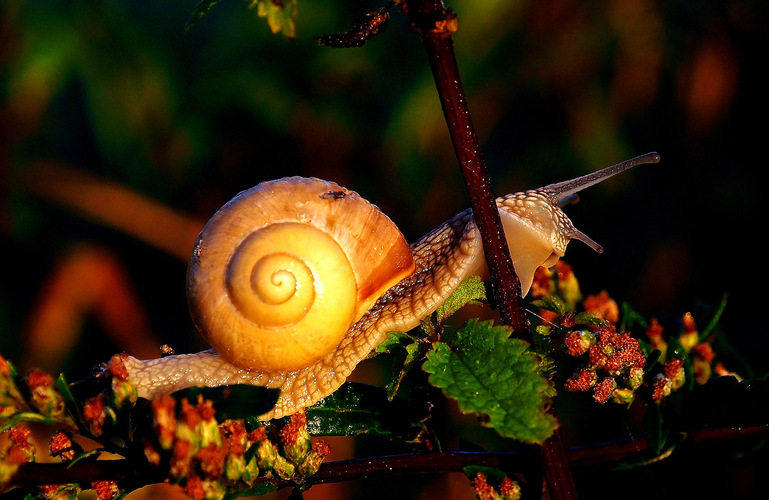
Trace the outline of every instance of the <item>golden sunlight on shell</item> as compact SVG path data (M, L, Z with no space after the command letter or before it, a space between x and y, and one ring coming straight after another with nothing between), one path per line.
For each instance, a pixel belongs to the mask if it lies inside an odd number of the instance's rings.
M268 373L294 371L315 363L337 347L351 326L381 294L413 271L414 264L408 244L392 221L356 193L324 180L300 178L284 178L259 185L238 195L215 214L198 237L188 272L188 300L196 326L215 349L235 364L247 369Z

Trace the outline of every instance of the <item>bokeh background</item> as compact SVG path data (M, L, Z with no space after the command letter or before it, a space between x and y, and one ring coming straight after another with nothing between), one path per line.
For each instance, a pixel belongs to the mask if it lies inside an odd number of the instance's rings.
M272 33L247 2L222 1L187 32L184 25L198 1L100 0L34 1L4 0L0 6L0 232L3 260L0 282L0 352L23 368L35 365L77 379L115 352L125 350L141 357L155 356L162 342L182 353L203 347L188 318L184 294L186 259L197 231L213 212L236 193L265 180L290 175L322 176L359 192L392 217L410 242L469 205L421 44L396 9L387 30L361 48L339 50L317 46L314 36L347 30L357 15L380 7L384 2L300 0L294 41ZM760 0L659 1L457 0L447 4L460 14L455 46L471 110L497 194L503 194L568 179L649 151L659 151L662 164L641 167L583 193L580 204L566 208L576 225L606 248L602 256L575 242L566 254L587 294L605 290L648 317L675 318L687 311L704 311L696 319L705 324L710 310L729 294L721 328L757 375L768 369L762 267L767 212L764 208L767 12Z

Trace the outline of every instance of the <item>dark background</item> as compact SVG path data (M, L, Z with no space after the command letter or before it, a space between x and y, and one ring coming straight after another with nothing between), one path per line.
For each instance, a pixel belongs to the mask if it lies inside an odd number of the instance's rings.
M234 194L263 180L294 174L327 178L361 193L391 216L410 242L468 205L421 43L395 8L388 29L362 48L338 50L318 46L312 37L348 29L357 15L382 6L375 2L299 2L296 40L270 34L265 21L243 2L222 1L187 32L183 27L197 1L7 1L0 8L0 236L4 254L0 287L0 353L24 367L38 365L76 377L130 345L143 355L165 341L181 352L204 346L192 332L184 296L186 239L169 251L126 230L123 224L99 221L104 206L79 196L78 176L124 188L176 211L190 227L197 227ZM689 310L703 327L726 293L729 297L720 328L752 368L733 367L748 376L768 371L762 263L767 214L763 204L766 124L766 10L762 2L748 0L591 2L549 0L525 1L450 2L460 19L455 44L470 107L497 194L563 181L651 150L661 153L662 164L641 167L583 193L580 204L566 208L576 226L606 247L602 256L575 242L566 254L587 294L606 289L618 302L628 302L645 316L673 320ZM45 332L35 345L54 345L63 338L68 349L43 354L29 339L34 328ZM64 192L86 205L86 214L56 200ZM138 217L141 225L154 226L160 217ZM135 220L139 211L128 206L124 218Z

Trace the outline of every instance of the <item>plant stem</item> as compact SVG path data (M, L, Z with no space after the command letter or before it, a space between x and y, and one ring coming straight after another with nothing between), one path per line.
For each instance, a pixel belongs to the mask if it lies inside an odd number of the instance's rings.
M527 469L529 463L525 454L514 452L471 452L447 450L443 452L409 454L363 458L324 463L310 480L312 484L340 482L358 479L417 473L460 472L468 465L482 465L500 468L511 474ZM134 461L126 459L89 462L82 461L73 465L65 463L28 463L22 464L10 483L15 486L32 486L51 483L88 483L95 480L129 480L137 473L132 467ZM575 447L567 450L568 456L576 469L599 467L607 469L623 461L640 459L644 457L654 459L645 440L628 439L586 446ZM758 425L753 427L733 428L722 427L702 429L688 433L688 441L694 446L721 443L735 445L769 438L769 426ZM292 487L293 483L272 478L264 478L278 487ZM149 484L157 479L142 471L143 484Z
M520 283L514 269L495 199L465 97L453 48L452 32L456 29L456 16L439 1L429 0L410 0L401 5L411 19L412 27L422 38L427 53L455 152L466 184L475 220L479 230L490 275L494 298L503 323L512 327L515 336L531 341L530 326L525 312Z
M515 272L489 178L467 104L453 47L452 33L457 29L456 15L445 7L441 0L406 0L400 6L409 16L413 30L421 36L430 64L454 149L466 184L475 220L479 230L491 279L493 294L503 323L512 327L516 336L532 342L532 336L523 301L520 282ZM560 433L556 431L543 445L541 449L545 477L551 497L555 499L577 499L576 492L568 460Z
M543 461L544 471L544 476L551 498L556 499L577 499L576 489L572 475L571 466L560 431L560 429L556 429L553 435L544 442L541 449L541 456Z
M499 453L454 451L448 450L442 452L409 454L385 456L366 459L356 459L334 462L322 467L317 474L310 478L311 483L316 484L362 479L369 477L385 477L413 473L418 474L425 473L460 472L466 467L472 465L495 467L508 471L516 471L526 469L526 456L520 453Z

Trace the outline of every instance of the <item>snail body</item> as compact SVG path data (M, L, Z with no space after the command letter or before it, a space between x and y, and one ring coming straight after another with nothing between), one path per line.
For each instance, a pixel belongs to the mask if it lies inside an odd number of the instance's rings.
M205 352L140 361L128 356L123 362L141 397L150 398L186 387L249 384L282 389L275 408L260 418L267 419L288 415L332 393L345 381L357 364L385 339L388 332L408 332L438 308L465 277L487 274L481 239L470 210L465 210L409 246L393 222L356 193L324 180L293 177L263 183L238 195L215 214L199 235L188 270L188 299L195 324L214 349ZM560 207L580 190L638 164L659 162L657 153L650 153L573 180L501 197L496 200L523 296L528 292L537 266L554 266L571 239L578 239L601 253L602 247L576 229Z

